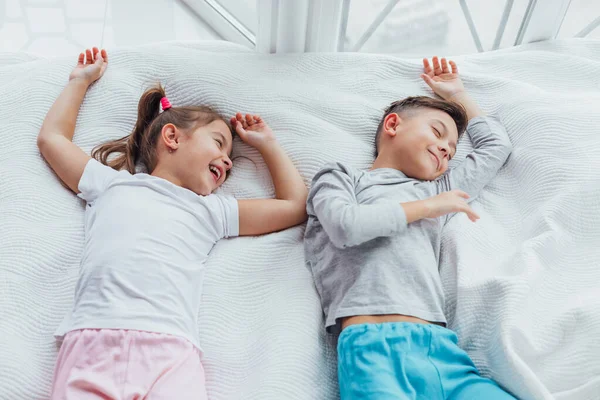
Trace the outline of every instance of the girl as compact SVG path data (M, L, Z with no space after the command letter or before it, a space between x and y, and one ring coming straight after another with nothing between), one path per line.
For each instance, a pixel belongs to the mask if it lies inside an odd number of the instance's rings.
M81 54L66 86L47 114L38 137L38 148L53 170L70 189L87 202L85 217L85 244L73 307L55 334L64 338L54 372L52 399L207 399L205 381L197 338L196 313L199 307L204 262L215 243L221 238L242 235L258 235L291 227L306 220L305 205L307 190L297 170L278 144L272 131L258 116L236 114L230 122L241 139L261 152L272 175L277 199L239 200L211 193L223 183L231 166L232 133L224 119L207 107L183 107L171 106L162 88L147 90L139 101L137 122L131 135L96 148L90 157L72 142L78 111L89 86L103 75L108 64L107 51L94 48ZM136 164L145 168L146 173L135 173Z

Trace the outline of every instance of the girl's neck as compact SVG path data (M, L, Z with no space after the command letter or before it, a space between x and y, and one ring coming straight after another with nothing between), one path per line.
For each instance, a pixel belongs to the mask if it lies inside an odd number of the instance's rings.
M164 179L178 186L184 187L183 186L181 180L179 179L169 171L159 165L152 171L150 175Z

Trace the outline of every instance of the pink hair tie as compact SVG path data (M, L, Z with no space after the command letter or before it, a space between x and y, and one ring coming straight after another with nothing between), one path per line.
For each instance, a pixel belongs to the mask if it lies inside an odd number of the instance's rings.
M172 107L171 103L170 102L167 97L162 97L160 101L161 102L162 110L165 111Z

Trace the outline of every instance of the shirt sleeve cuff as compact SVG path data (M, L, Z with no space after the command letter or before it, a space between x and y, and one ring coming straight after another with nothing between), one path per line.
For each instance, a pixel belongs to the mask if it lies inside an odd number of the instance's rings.
M224 196L223 200L226 211L226 223L225 225L226 229L225 233L225 237L234 237L239 236L239 210L238 201L234 197L230 196Z
M385 217L388 221L389 225L390 233L394 234L402 232L406 229L407 225L407 218L403 208L399 202L394 201L387 203L385 212L384 213Z
M488 117L486 116L477 116L468 121L467 130L468 131L473 128L473 126L478 124L479 123L483 122L487 122Z

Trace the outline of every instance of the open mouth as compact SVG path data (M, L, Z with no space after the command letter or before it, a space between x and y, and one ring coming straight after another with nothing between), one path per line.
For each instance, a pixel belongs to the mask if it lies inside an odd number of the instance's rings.
M211 165L209 165L209 169L214 178L215 182L218 182L220 178L222 173L220 169L218 167Z
M436 171L439 171L440 169L440 162L439 157L438 157L432 152L428 150L431 155L435 161L436 163Z

